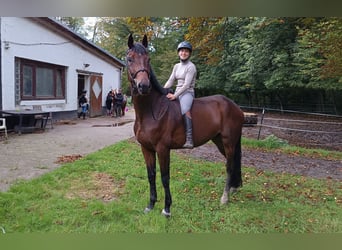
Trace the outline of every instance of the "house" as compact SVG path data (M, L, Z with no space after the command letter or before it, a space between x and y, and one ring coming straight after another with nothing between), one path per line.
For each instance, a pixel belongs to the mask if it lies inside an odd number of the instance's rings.
M122 74L125 64L120 60L103 49L85 39L54 19L46 17L0 17L0 110L29 109L35 106L40 106L42 110L52 112L54 119L71 118L77 116L78 98L83 90L87 90L87 94L90 101L90 116L98 116L105 113L105 101L106 95L110 89L116 89L121 87Z

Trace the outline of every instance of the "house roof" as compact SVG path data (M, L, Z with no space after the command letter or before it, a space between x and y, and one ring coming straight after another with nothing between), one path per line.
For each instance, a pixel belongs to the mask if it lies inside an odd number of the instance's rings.
M30 19L44 26L53 31L58 33L60 35L65 37L69 39L80 46L98 56L109 63L113 64L120 68L125 67L125 63L111 54L109 52L98 46L94 43L88 40L75 32L65 25L51 18L47 17L27 17Z

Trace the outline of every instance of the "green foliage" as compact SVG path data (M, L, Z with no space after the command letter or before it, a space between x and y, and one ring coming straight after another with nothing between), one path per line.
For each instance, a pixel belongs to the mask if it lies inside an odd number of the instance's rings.
M270 135L265 138L266 139L258 140L246 139L244 138L243 140L243 144L247 145L249 147L261 148L265 148L269 150L271 150L283 148L289 146L287 141L279 138L274 135Z
M283 147L288 145L288 142L285 140L279 138L274 135L269 135L264 139L262 140L266 148L272 149L277 148Z
M255 106L269 106L284 109L292 109L291 104L294 103L310 107L316 106L318 111L324 110L326 104L332 105L334 114L342 113L342 86L341 82L342 56L342 18L336 17L317 18L299 17L189 17L185 18L175 17L103 17L97 19L93 32L93 41L120 59L125 61L125 54L127 47L127 38L130 33L134 34L135 40L139 41L144 34L148 34L151 64L161 84L165 83L171 73L172 67L178 60L175 49L178 43L183 40L188 40L193 44L194 49L191 59L196 65L199 73L199 77L196 83L196 95L201 96L219 93L235 98L238 102ZM129 93L129 85L125 73L122 78L125 93Z
M342 89L341 81L342 71L341 72L342 62L341 58L342 52L341 40L342 38L342 18L317 18L314 22L302 29L299 29L299 33L297 41L297 47L295 55L296 65L303 84L309 88L316 88L329 90Z
M84 19L81 17L56 17L56 21L57 20L67 26L74 31L74 32L79 33L82 35L86 35L85 34L83 31Z
M300 155L315 158L319 158L335 160L342 160L342 152L336 151L329 151L321 149L313 149L303 148L295 146L289 145L287 141L279 138L273 135L271 135L262 140L259 140L246 138L242 137L242 142L243 146L248 148L265 149L270 150L279 151L283 153L294 155Z

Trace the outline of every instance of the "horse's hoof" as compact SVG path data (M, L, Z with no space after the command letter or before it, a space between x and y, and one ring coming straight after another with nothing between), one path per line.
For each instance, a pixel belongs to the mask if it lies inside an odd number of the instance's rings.
M229 196L227 192L225 191L222 196L220 200L221 205L226 205L227 204L229 200Z
M194 145L192 144L187 143L183 145L182 148L185 149L193 149L194 147Z
M228 199L225 199L221 198L220 203L222 205L227 205L228 203Z
M152 209L148 207L147 206L144 210L145 215L146 214L149 213Z
M164 208L162 211L162 215L163 215L168 218L171 217L171 212L166 212Z
M233 187L231 187L229 191L231 194L235 193L239 191L239 188Z

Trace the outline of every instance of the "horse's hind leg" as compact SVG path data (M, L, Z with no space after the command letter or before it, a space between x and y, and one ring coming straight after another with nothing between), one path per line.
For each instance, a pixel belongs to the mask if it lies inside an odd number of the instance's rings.
M226 168L227 176L224 190L223 194L221 198L221 204L224 204L228 203L229 199L229 194L232 192L236 191L238 187L242 186L241 167L241 139L240 137L235 147L228 145L224 145L222 140L218 140L214 141L217 146L222 154L226 157Z
M156 156L155 152L149 150L141 146L142 150L142 154L143 153L146 165L148 178L150 189L150 200L148 205L143 212L147 213L151 211L154 207L155 203L157 200L156 181Z

